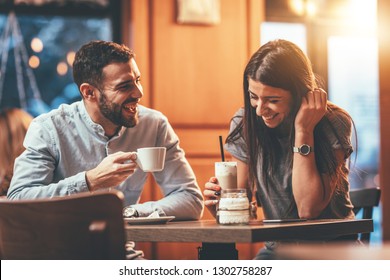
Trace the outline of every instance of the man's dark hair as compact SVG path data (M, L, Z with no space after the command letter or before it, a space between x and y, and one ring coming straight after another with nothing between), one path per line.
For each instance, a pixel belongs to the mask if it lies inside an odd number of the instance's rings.
M120 45L114 42L98 41L92 41L82 46L76 54L73 66L73 75L74 81L79 88L82 83L88 83L99 88L103 79L103 68L109 64L121 62L125 63L135 56L134 52L124 45Z

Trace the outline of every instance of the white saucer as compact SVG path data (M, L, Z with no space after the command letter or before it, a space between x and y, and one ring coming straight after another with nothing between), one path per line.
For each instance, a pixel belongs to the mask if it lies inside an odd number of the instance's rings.
M164 224L174 219L176 217L174 216L161 216L163 217L153 218L144 217L132 218L124 218L124 219L128 224L132 225L151 224Z

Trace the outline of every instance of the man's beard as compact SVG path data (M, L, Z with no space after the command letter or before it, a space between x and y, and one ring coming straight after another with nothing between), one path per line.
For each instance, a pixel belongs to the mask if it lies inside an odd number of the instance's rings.
M105 117L110 120L110 121L116 125L120 126L129 127L127 128L134 127L138 122L138 113L137 113L133 116L131 118L125 119L122 114L122 105L115 103L109 103L107 99L107 97L103 91L100 91L101 93L99 100L99 108L104 117ZM133 103L136 100L132 100Z

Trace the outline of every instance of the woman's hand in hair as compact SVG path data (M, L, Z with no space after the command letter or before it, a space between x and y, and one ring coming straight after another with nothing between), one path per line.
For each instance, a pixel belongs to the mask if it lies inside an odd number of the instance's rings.
M327 98L327 94L324 90L319 88L320 89L314 89L313 91L309 91L303 99L299 110L296 116L295 121L295 128L296 132L312 133L315 127L323 117L326 112Z

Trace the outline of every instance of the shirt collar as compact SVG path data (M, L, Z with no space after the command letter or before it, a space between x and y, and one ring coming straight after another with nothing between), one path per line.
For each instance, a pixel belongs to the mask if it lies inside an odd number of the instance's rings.
M124 133L127 128L122 126L115 135L110 138L108 138L105 134L104 128L99 124L95 123L91 118L87 111L85 106L84 101L80 101L79 107L79 111L82 118L91 129L92 131L96 133L100 136L102 136L106 139L114 139L119 137Z
M83 120L91 130L100 136L104 136L106 138L104 129L103 128L101 125L94 122L93 121L87 111L85 106L84 101L80 101L79 106L79 110L81 117Z

